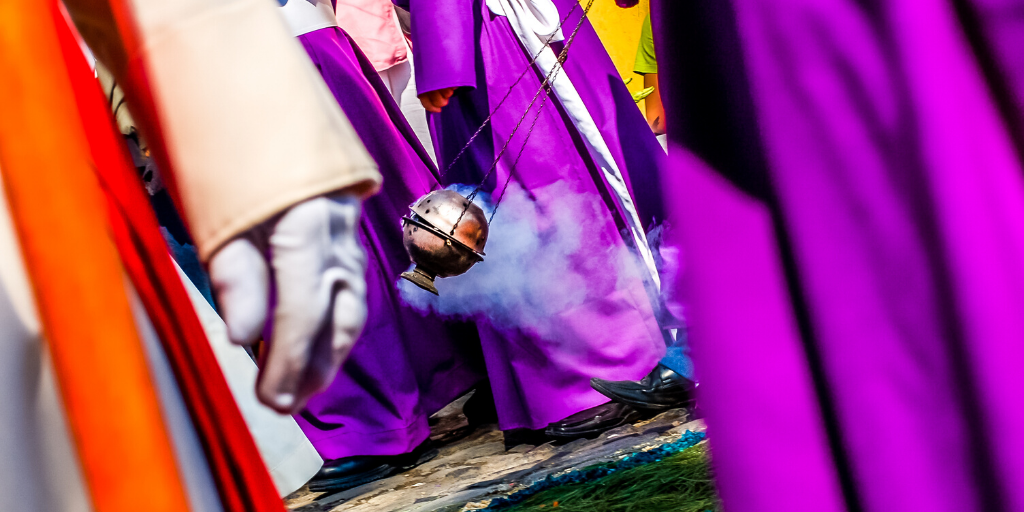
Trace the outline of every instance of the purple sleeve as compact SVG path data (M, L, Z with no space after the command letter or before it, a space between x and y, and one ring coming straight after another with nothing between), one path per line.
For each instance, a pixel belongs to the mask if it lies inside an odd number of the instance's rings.
M450 87L476 87L475 50L478 44L475 35L474 18L475 0L408 0L411 17L411 31L417 90L424 92Z

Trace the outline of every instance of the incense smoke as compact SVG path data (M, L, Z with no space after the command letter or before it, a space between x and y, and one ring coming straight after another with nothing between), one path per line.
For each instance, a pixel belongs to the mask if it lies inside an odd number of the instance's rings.
M540 204L514 183L509 187L491 223L485 259L463 275L437 279L435 283L440 295L436 296L403 279L397 283L404 301L422 312L433 311L445 316L484 321L501 330L516 330L553 340L572 335L560 315L593 300L605 297L627 286L636 286L641 275L634 255L621 243L611 243L608 233L593 232L585 221L607 215L598 199L573 192L567 184L560 182L536 192L553 199ZM489 217L494 208L489 195L481 193L474 200ZM468 197L472 186L455 185L448 187Z

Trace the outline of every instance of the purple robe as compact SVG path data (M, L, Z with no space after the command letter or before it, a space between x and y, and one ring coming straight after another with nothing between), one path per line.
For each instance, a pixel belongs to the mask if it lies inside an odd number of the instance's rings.
M602 267L589 270L592 285L601 290L600 296L558 315L567 331L562 339L550 340L529 334L480 326L480 337L502 429L540 427L608 400L590 387L589 378L638 379L648 373L665 351L665 342L643 283L637 278L617 288L613 261ZM443 184L480 182L541 84L539 78L505 17L492 15L481 0L413 0L410 4L417 87L422 92L449 87L460 87L440 114L428 115L440 167L444 170L524 70L528 70L482 134L442 178ZM556 188L567 188L593 204L597 215L577 220L585 225L588 242L580 251L623 246L623 218L577 132L553 97L541 108L538 100L483 188L487 191L500 190L521 147L527 141L513 177L542 206L560 201ZM578 90L623 172L632 180L642 221L649 226L661 217L656 171L664 154L625 87L591 25L583 23L564 68ZM564 27L568 38L583 10L578 4ZM575 0L556 1L564 17ZM538 108L542 114L526 140Z
M338 376L326 391L310 400L306 409L295 418L323 458L328 459L357 455L394 455L408 452L429 436L428 417L482 379L478 337L472 325L444 322L435 317L423 316L401 302L394 284L410 262L403 248L400 218L407 213L410 203L437 186L436 170L376 72L345 32L332 26L302 35L298 37L384 176L382 191L364 202L360 228L361 243L368 255L367 282L368 323Z
M928 510L1024 510L1024 254L1024 171L1020 139L1011 135L1024 90L1020 89L1020 48L1006 52L1011 42L1022 40L1020 16L1024 2L905 0L862 2L850 0L697 0L683 2L664 0L653 8L663 91L670 126L671 162L665 184L686 261L681 287L688 297L692 344L724 508L737 511ZM996 3L1017 21L980 17L1005 31L987 33L1002 45L989 52L973 7Z

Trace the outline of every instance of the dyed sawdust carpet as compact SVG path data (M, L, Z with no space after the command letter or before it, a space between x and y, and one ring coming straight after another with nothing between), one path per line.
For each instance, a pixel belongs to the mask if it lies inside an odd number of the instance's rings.
M529 488L504 498L494 499L484 511L505 512L645 512L664 511L699 512L720 510L709 463L707 443L698 444L704 436L698 433L687 432L681 440L650 451L629 456L617 463L594 466L547 479Z
M594 439L580 439L564 445L522 445L506 450L501 430L495 425L470 427L461 411L463 398L436 414L431 437L440 447L440 453L434 460L405 472L352 489L336 493L311 492L305 487L287 498L285 507L294 512L478 512L493 505L501 512L585 510L589 512L684 511L716 510L707 462L706 442L699 442L705 428L703 421L693 419L690 410L674 409L645 420L611 430Z

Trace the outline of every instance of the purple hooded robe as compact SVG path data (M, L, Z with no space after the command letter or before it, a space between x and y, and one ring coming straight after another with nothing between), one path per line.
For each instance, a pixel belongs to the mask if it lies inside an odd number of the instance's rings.
M662 0L653 10L671 144L666 189L686 263L681 286L688 298L692 343L724 509L740 511L928 510L1024 510L1024 267L1024 171L1019 133L1022 92L1024 2L1017 0L891 0L873 3L848 0Z
M638 278L617 284L613 261L588 271L599 297L558 315L565 328L560 340L552 340L519 330L499 330L479 322L482 345L502 429L541 427L608 400L590 388L589 378L638 379L649 373L665 350L665 341L643 282ZM417 87L421 93L449 87L459 88L441 113L428 115L440 167L445 170L487 116L508 92L510 96L494 114L489 125L455 164L441 176L442 183L479 184L539 88L541 80L505 17L492 14L481 0L414 0L405 3L411 12ZM573 125L552 96L543 107L535 104L484 187L484 191L500 190L521 147L526 145L512 178L541 206L559 201L557 190L568 190L587 198L596 214L579 216L589 240L580 251L596 251L625 245L621 234L623 218ZM583 22L564 68L579 92L632 188L642 221L649 228L662 217L656 170L665 156L588 21ZM584 9L573 0L555 1L563 17L572 11L562 29L568 39ZM534 128L528 130L538 109L542 110ZM563 47L556 43L553 50L558 53Z
M368 321L352 352L328 390L310 400L306 409L295 418L324 460L357 455L395 455L409 452L429 436L428 416L471 388L483 377L476 330L472 325L451 323L419 313L403 303L394 284L410 262L403 247L400 219L416 199L437 187L436 169L371 64L343 29L330 27L303 34L298 37L384 176L382 191L364 202L360 228L360 240L368 255L367 282Z

